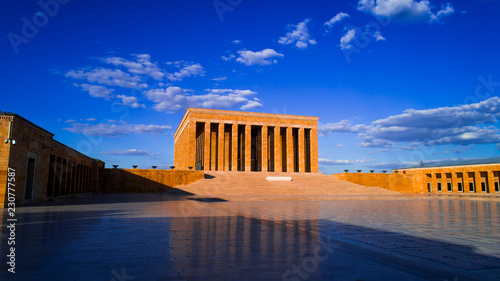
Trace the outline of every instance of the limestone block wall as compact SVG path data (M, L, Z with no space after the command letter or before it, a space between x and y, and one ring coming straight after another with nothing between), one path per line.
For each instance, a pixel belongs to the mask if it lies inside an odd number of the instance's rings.
M7 176L9 161L10 149L10 145L3 143L8 136L9 132L9 124L13 117L7 116L0 116L0 137L1 135L0 142L0 188L0 202L0 206L3 206L6 194L6 188L2 188L7 186Z
M424 192L424 189L420 186L413 184L413 175L407 174L390 174L368 173L342 173L333 175L338 179L347 181L361 185L368 186L372 186L379 187L397 192L404 193L417 193Z
M414 185L427 192L430 188L430 192L442 193L500 193L500 189L499 185L500 179L500 164L487 164L460 166L437 167L406 169L400 169L398 173L403 173L409 175L413 175L414 181Z
M162 192L178 186L185 185L195 182L204 178L204 171L173 170L147 169L105 169L103 175L103 184L105 193L147 193Z
M104 168L104 163L100 161L86 156L73 149L53 140L53 134L15 114L0 115L0 182L1 186L0 191L0 207L5 202L7 186L6 179L7 171L9 167L15 170L15 198L16 205L46 201L49 197L91 192L99 192L98 185L99 171ZM9 136L9 126L12 126L10 138L16 141L16 145L4 142ZM30 176L28 172L30 163L33 172ZM28 184L31 180L32 186Z

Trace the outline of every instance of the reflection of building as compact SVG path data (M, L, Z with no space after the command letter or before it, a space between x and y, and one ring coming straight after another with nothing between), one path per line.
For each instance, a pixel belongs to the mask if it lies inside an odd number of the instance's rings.
M186 112L174 135L175 145L174 165L180 169L186 169L191 166L198 170L225 171L252 171L275 172L307 172L318 173L317 117L312 117L276 114L256 113L219 110L189 108Z
M397 170L404 174L412 174L414 189L423 192L466 192L489 193L499 193L500 158L492 158L490 159L480 159L463 161L445 162L430 164L421 164L416 166L399 169Z
M86 156L54 140L53 134L17 115L12 113L0 112L0 186L0 207L7 198L7 184L8 168L15 169L15 199L17 203L27 203L44 201L51 197L97 191L99 170L104 168L104 163Z

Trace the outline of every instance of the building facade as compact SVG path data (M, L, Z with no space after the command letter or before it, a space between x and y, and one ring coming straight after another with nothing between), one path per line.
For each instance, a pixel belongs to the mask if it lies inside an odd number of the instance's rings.
M104 162L89 157L53 139L53 134L18 115L12 113L0 112L0 185L0 206L13 201L17 204L23 204L46 201L48 198L83 193L99 191L99 174L104 168Z
M318 117L299 116L206 109L188 108L174 135L174 164L177 169L190 169L210 171L246 171L318 173L318 136L317 127Z
M431 164L422 164L412 167L407 167L400 169L394 171L399 173L413 175L413 181L414 189L422 192L479 193L500 193L500 189L499 185L500 179L500 158L492 158L490 159L480 159L464 161L446 162Z

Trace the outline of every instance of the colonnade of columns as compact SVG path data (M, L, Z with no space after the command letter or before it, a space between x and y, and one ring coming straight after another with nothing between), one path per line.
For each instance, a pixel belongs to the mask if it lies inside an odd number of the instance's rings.
M224 171L251 171L274 172L317 172L317 158L317 132L315 127L311 127L296 125L278 125L274 126L257 124L250 124L202 122L196 122L196 145L195 166L197 170Z
M426 174L427 180L427 192L462 192L495 193L500 193L499 180L500 171L484 170L473 170L471 171L449 172Z

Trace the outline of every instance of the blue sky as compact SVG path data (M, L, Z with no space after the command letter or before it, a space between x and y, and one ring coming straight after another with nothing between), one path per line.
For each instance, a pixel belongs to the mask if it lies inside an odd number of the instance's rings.
M336 173L348 169L377 170L396 168L422 161L479 158L499 156L500 130L498 119L500 115L500 42L498 13L500 1L376 0L324 1L255 1L237 0L193 1L82 1L72 0L2 1L0 55L4 66L1 110L14 112L55 134L56 139L90 156L125 168L134 165L145 168L155 165L165 168L173 163L173 134L187 106L314 116L319 116L319 155L321 173Z

